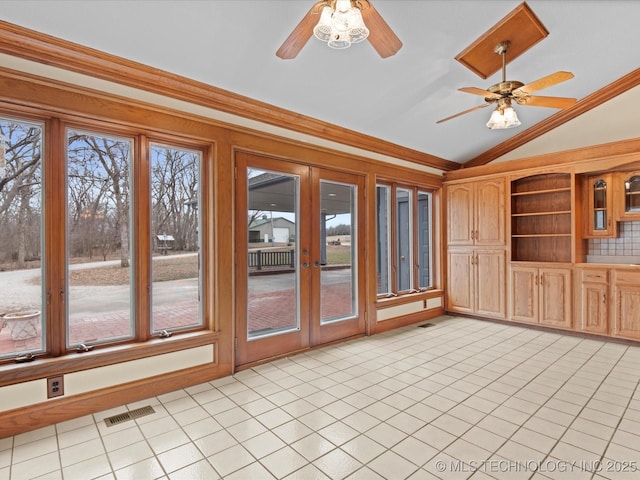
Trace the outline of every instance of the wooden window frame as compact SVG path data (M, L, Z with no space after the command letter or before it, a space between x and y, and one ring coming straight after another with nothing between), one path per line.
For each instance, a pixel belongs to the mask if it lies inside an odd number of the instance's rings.
M0 372L9 373L0 382L0 386L12 384L76 370L82 370L162 354L217 342L219 335L213 316L213 209L213 181L215 144L195 134L192 139L183 133L174 134L67 114L58 115L43 109L0 106L0 115L17 122L36 122L41 124L43 129L42 149L43 153L43 256L45 264L43 272L43 293L46 302L42 351L33 352L31 360L38 359L36 363L17 363L18 353L0 359ZM133 337L124 341L103 342L95 345L95 349L77 358L75 349L66 347L66 309L64 304L66 293L66 228L59 227L66 224L67 207L66 188L67 163L66 154L67 132L71 128L93 133L130 138L133 145L131 191L133 240L131 248L131 258L133 270L134 322ZM151 281L151 195L150 148L153 143L200 152L201 218L201 301L202 323L199 327L181 329L171 338L162 338L151 333L151 300L148 287Z
M434 250L438 244L436 240L436 219L434 209L436 190L430 187L390 181L380 180L376 182L376 187L388 187L390 195L389 229L391 233L389 236L388 257L391 264L390 291L383 293L377 293L377 300L404 297L411 294L428 292L438 288L434 285L436 278L436 259L434 255ZM397 207L397 189L410 191L411 203L411 247L412 251L411 288L407 290L399 291L397 274L398 242L396 233L398 220ZM418 202L418 197L421 193L430 195L430 230L429 234L430 238L430 286L419 288L419 238L418 227L419 223ZM377 213L378 205L376 201L376 215Z

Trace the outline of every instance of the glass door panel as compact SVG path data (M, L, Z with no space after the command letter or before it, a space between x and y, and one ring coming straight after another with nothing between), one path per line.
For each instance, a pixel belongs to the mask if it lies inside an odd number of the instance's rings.
M311 196L313 221L311 234L312 242L311 256L313 263L310 291L311 313L311 333L310 344L317 345L364 333L365 325L363 312L364 286L360 279L364 278L365 255L362 250L364 229L360 223L364 216L364 203L361 199L364 189L364 181L360 176L315 168L311 168Z
M236 286L236 363L240 365L304 348L309 345L309 258L309 216L300 212L309 212L308 197L302 193L308 191L309 169L303 166L239 152L236 156L237 173L236 220L237 281Z
M298 207L299 201L299 176L254 168L249 168L247 172L248 188L248 259L247 282L248 286L247 309L247 338L250 340L300 330L299 282L297 252L297 246L299 219Z
M313 266L320 269L320 321L321 325L332 322L340 321L357 315L357 268L357 250L353 249L352 238L357 239L357 227L355 205L357 190L356 186L336 183L322 180L320 184L320 234L319 238L321 253L321 261L319 266L315 262Z

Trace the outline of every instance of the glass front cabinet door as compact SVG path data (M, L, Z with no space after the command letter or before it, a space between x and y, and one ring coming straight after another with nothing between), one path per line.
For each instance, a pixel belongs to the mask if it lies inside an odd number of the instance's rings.
M587 220L586 224L587 228L586 235L589 238L610 238L616 236L616 223L613 217L613 201L614 197L612 173L593 176L589 176L587 179L586 191L587 195Z
M622 221L636 221L640 220L640 171L616 172L616 200L617 220Z

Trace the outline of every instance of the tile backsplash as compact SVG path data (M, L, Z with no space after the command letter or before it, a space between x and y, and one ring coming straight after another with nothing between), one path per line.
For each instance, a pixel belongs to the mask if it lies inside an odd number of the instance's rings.
M640 222L618 222L618 238L594 239L588 239L588 255L608 256L640 255Z

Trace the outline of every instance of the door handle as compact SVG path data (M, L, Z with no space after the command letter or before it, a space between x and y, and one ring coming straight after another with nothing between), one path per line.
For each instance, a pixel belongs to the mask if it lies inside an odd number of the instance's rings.
M301 267L304 268L308 268L309 264L305 262L301 264Z

